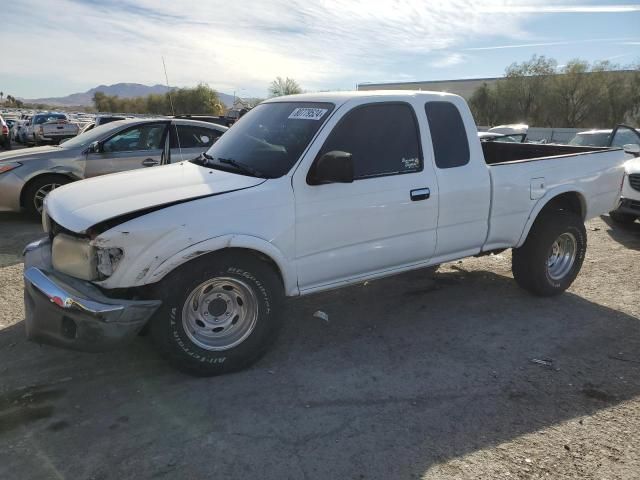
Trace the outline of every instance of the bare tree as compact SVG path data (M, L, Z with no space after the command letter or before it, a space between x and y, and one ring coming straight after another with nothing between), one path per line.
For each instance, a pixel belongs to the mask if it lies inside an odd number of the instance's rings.
M278 77L269 85L269 94L273 97L302 93L302 90L298 83L295 80L288 77L284 79L282 77Z

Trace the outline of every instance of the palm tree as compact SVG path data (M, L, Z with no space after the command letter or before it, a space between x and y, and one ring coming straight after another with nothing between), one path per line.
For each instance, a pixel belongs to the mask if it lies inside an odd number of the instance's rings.
M299 85L295 80L288 77L284 80L282 77L278 77L269 85L269 92L272 97L281 96L302 93L302 90Z

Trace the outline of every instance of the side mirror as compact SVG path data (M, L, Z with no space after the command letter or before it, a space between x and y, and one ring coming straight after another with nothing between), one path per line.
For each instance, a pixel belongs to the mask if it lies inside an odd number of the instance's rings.
M90 144L89 145L87 149L87 153L99 153L101 150L100 143L97 141L95 141Z
M640 156L640 145L638 144L625 144L623 147L624 152L634 155L636 157Z
M311 185L318 185L332 183L352 183L354 180L354 172L352 154L347 152L339 151L332 151L324 154L314 164L309 172L307 179L307 183Z

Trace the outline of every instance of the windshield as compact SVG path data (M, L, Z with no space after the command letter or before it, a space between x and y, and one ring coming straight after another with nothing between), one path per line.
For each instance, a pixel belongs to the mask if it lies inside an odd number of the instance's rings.
M260 104L245 115L231 128L208 150L207 154L217 166L221 162L226 169L230 165L223 160L230 160L270 178L276 178L286 174L297 161L316 133L329 116L334 107L332 103L300 102L280 102Z
M570 145L581 146L607 146L610 133L606 132L602 132L600 133L578 133L569 143Z
M61 144L60 147L67 149L80 147L81 148L87 146L93 142L102 139L103 136L109 132L117 130L114 123L102 125L80 134Z

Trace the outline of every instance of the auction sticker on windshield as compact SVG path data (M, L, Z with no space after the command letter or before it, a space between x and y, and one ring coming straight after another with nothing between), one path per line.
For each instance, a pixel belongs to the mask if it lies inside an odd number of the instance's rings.
M289 116L288 119L293 119L316 120L320 120L323 116L328 110L320 108L295 108Z

